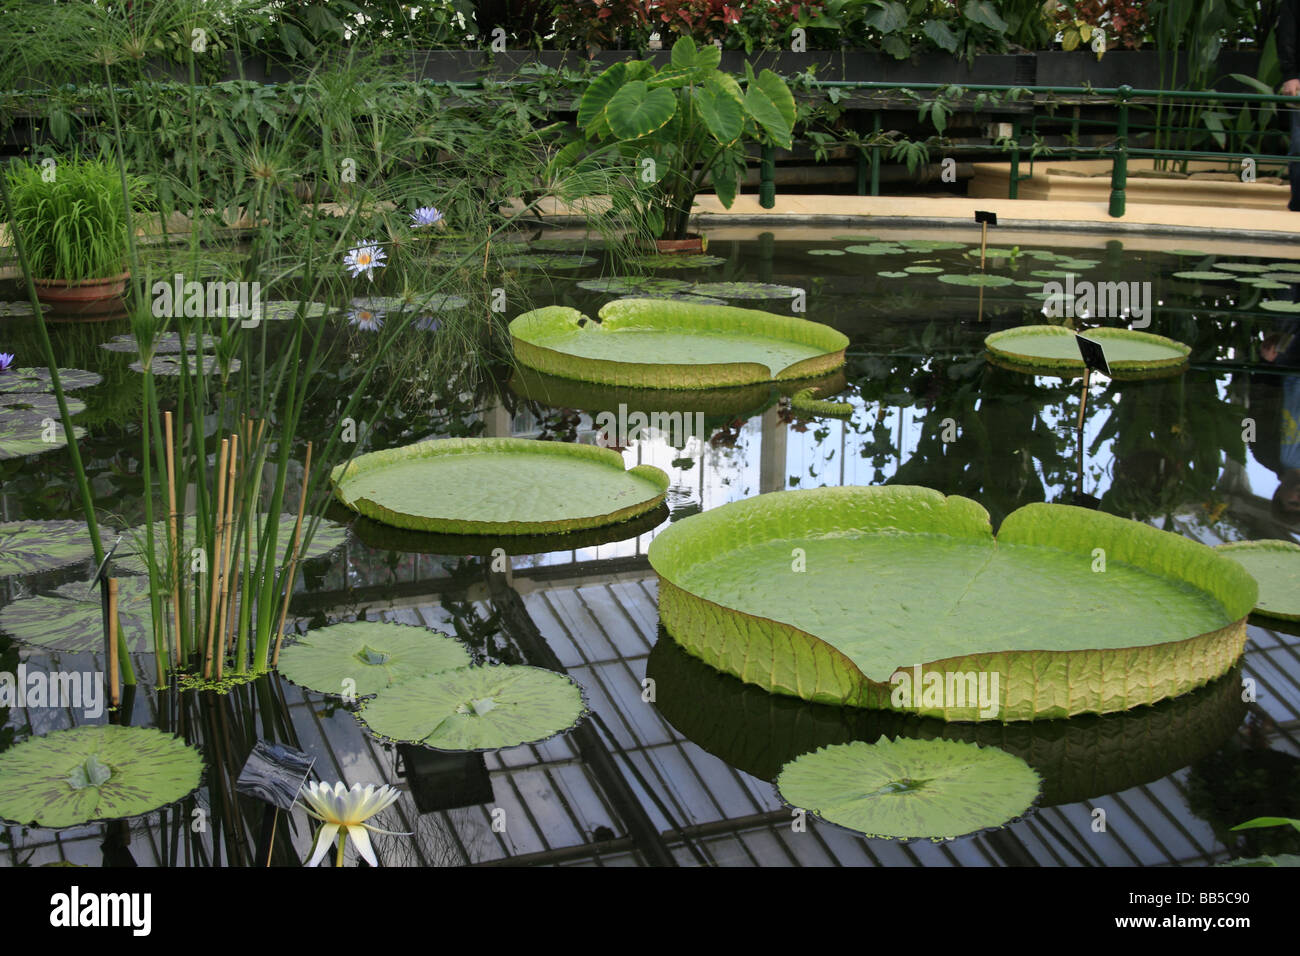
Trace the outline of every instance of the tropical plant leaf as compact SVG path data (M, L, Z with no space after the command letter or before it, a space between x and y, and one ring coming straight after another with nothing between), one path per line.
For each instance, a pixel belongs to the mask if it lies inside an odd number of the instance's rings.
M659 469L643 465L626 470L620 453L589 445L496 438L438 440L366 454L335 468L331 476L336 497L352 509L376 521L411 530L455 534L539 534L591 528L623 521L654 509L664 500L669 478Z
M60 730L19 743L0 755L0 776L5 785L0 790L0 818L22 825L53 829L101 821L136 817L180 801L199 786L203 769L203 755L180 738L153 728L103 724Z
M1259 540L1228 543L1219 545L1216 550L1245 568L1259 584L1259 598L1254 612L1267 616L1300 622L1300 543L1280 540Z
M683 36L674 43L671 53L671 65L674 70L689 71L697 80L702 80L718 68L721 57L721 49L710 43L697 45L691 37Z
M881 738L873 744L860 741L830 746L798 758L783 768L775 783L783 800L822 819L875 838L944 840L1005 825L1024 814L1039 797L1040 777L1023 760L995 748L954 741Z
M0 608L0 629L22 644L70 653L102 653L105 640L101 598L98 589L88 591L88 582L74 582L59 587L49 593L20 599ZM130 651L137 653L153 653L153 635L149 580L142 577L119 578L118 592L120 631Z
M576 121L579 128L587 130L602 117L609 102L625 83L627 72L627 65L619 61L591 80L579 102Z
M84 521L18 521L0 523L0 577L35 573L85 561L94 553Z
M646 136L666 125L676 112L676 99L671 90L662 88L651 88L642 80L626 82L610 99L605 109L605 117L613 134L621 139L635 139Z
M744 107L726 92L715 85L706 84L693 88L692 95L696 108L710 134L719 144L728 145L739 139L744 127Z
M648 299L627 299L606 304L600 311L601 322L592 322L576 310L557 306L532 311L516 318L510 327L516 357L522 365L548 374L606 384L656 388L713 388L808 377L827 373L843 364L847 338L831 328L799 318L740 308ZM691 291L703 294L720 284L700 284Z
M1226 672L1242 654L1246 617L1256 602L1257 587L1246 571L1203 545L1153 527L1082 508L1031 503L1005 518L995 543L987 512L973 501L914 486L828 488L784 492L733 502L684 519L661 531L649 548L649 561L660 577L659 612L667 632L708 664L768 690L821 702L901 710L958 720L1025 720L1112 712L1182 694ZM997 673L997 704L977 705L969 683L935 697L922 693L933 682Z
M497 665L463 668L405 681L364 704L359 716L371 733L386 739L449 751L494 750L542 741L572 727L587 713L581 687L562 674L530 666Z
M394 623L358 621L337 624L309 631L283 649L278 670L290 681L320 693L336 696L371 697L409 679L471 665L471 655L459 641L439 631Z
M0 373L0 393L53 392L51 377L48 368L12 368ZM79 369L64 369L59 369L60 383L64 391L72 391L96 385L102 381L102 377L96 373Z
M756 77L746 61L747 80L744 97L744 107L749 116L761 126L776 145L786 150L792 148L792 133L796 112L793 96L783 79L770 70L764 69Z
M988 28L1000 34L1005 33L1008 28L1007 22L1001 18L993 4L987 0L967 0L962 9L965 18Z
M941 49L951 53L957 52L958 38L944 21L931 19L925 22L922 27L922 32Z

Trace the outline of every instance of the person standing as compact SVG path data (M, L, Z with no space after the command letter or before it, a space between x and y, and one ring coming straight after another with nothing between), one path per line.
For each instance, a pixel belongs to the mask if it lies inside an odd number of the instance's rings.
M1300 97L1300 39L1297 34L1300 29L1300 0L1281 0L1276 36L1279 64L1283 81L1280 91L1283 96ZM1289 164L1291 197L1287 207L1292 211L1300 211L1300 108L1293 108L1289 111L1290 127L1290 143L1288 155L1297 158Z

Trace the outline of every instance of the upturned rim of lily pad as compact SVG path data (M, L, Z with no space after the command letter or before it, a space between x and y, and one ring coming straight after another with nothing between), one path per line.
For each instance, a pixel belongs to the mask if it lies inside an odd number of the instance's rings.
M1300 577L1300 544L1282 539L1261 539L1225 543L1215 546L1215 550L1236 561L1240 555L1255 556L1263 555L1271 557L1270 570L1291 565L1293 575ZM1259 600L1253 611L1258 615L1288 621L1300 621L1300 589L1270 587L1266 581L1259 581L1260 589ZM1239 561L1246 569L1250 572L1250 565Z
M1086 367L1081 355L1059 358L1017 351L1013 343L1038 338L1074 338L1076 330L1054 325L1028 325L990 333L983 342L990 356L1012 370L1035 374L1083 373ZM1137 376L1152 377L1177 374L1185 369L1190 359L1191 348L1183 343L1151 333L1124 328L1089 328L1077 333L1098 341L1137 342L1161 347L1169 353L1167 358L1144 360L1107 359L1113 378L1120 380Z

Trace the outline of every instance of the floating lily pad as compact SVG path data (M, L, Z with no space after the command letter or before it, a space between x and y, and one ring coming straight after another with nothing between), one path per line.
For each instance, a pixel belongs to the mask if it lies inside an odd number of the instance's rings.
M61 416L56 396L52 394L36 392L20 392L6 393L0 392L0 419L14 416L41 419L51 417L57 419ZM70 415L79 414L86 409L85 403L79 399L71 396L65 396L65 401Z
M900 278L905 278L909 277L909 273L904 271L884 271L876 273L880 277L893 279Z
M359 716L370 732L385 739L449 751L492 750L539 742L571 728L587 713L581 688L564 675L537 667L498 665L462 668L402 682L365 704Z
M1216 262L1214 266L1216 270L1223 270L1232 272L1247 273L1264 273L1275 267L1268 264L1237 262Z
M631 258L629 262L643 268L675 270L682 269L704 268L724 264L726 259L716 256L704 254L651 254Z
M848 338L830 327L800 318L729 306L711 306L659 300L635 299L608 303L599 311L601 322L594 322L573 308L554 306L528 312L511 321L510 330L518 363L549 374L603 384L655 388L713 388L819 376L843 365Z
M664 501L669 477L657 468L642 464L626 471L622 456L614 450L579 444L498 438L438 440L362 455L331 473L335 496L351 509L382 523L411 530L455 534L539 534L591 528L620 522L652 510Z
M966 249L969 244L964 242L949 240L918 239L900 240L898 244L908 249L918 251L937 251Z
M1300 313L1300 302L1280 300L1264 300L1259 303L1259 308L1268 311L1284 313Z
M905 267L903 272L913 274L936 274L944 271L941 267L921 265L912 265L914 266Z
M880 242L866 245L850 245L845 248L846 253L861 255L886 255L901 254L908 251L901 246L893 243Z
M808 415L819 417L848 418L852 416L854 408L851 402L834 402L818 398L819 391L815 388L806 388L794 393L791 399L791 407L794 411Z
M985 340L985 346L991 354L1007 362L1033 369L1054 369L1082 373L1085 367L1072 330L1058 326L1034 325L1005 330L989 335ZM1182 343L1146 332L1116 328L1088 329L1084 335L1102 344L1111 370L1117 378L1129 373L1159 372L1172 374L1187 365L1191 349Z
M1023 815L1039 797L1040 777L1022 760L993 747L943 740L882 739L873 744L860 741L830 746L797 758L783 769L775 782L782 798L791 806L802 808L824 820L876 838L945 840L1004 825Z
M366 697L377 694L410 679L470 665L471 655L459 641L439 631L393 623L358 621L337 624L309 631L283 650L278 668L282 675L294 683L327 695Z
M674 293L640 293L614 300L620 302L635 299L659 299L680 302L687 302L702 305L709 305L724 306L728 304L725 300L689 293Z
M1047 270L1037 270L1030 272L1031 276L1041 279L1065 279L1071 276L1077 276L1081 274L1076 271L1070 271L1063 269L1051 269Z
M1017 256L1021 254L1018 250L1010 248L998 247L989 247L985 249L983 254L985 259L1005 258L1009 258ZM965 255L977 259L981 257L981 251L979 246L974 246L966 251Z
M994 274L979 273L971 274L946 274L938 276L938 281L953 285L975 287L981 286L988 287L1001 287L1010 285L1015 281L1008 277Z
M54 589L51 593L20 599L0 609L0 629L21 643L51 650L73 653L103 653L104 635L101 598L98 590L88 591L86 582L73 582ZM118 597L121 632L131 652L153 653L153 638L149 580L138 576L119 579Z
M102 349L111 351L135 354L140 354L139 342L133 333L121 334L99 345ZM157 354L179 353L181 349L180 336L177 332L170 331L157 334L152 341L152 351ZM201 340L203 351L210 351L218 345L220 340L212 335L204 334ZM188 338L186 352L196 352L200 340L197 334L192 333Z
M501 265L510 268L545 271L556 270L574 270L594 265L600 260L590 256L580 255L550 254L543 253L507 256L500 259Z
M601 251L607 247L606 241L599 237L568 237L566 238L544 238L536 240L528 244L528 248L541 252L564 253L582 253L588 251ZM500 245L497 241L493 245Z
M844 250L836 249L819 248L819 249L806 250L809 255L826 256L840 256L845 255Z
M53 829L100 821L137 817L184 799L199 786L204 765L202 754L179 738L154 728L103 724L60 730L19 743L0 755L0 777L6 784L0 791L0 818L22 825Z
M590 291L610 294L625 295L644 293L670 293L681 292L690 288L691 284L684 280L660 277L636 276L618 276L579 281L577 287Z
M182 368L182 355L169 353L155 355L150 362L150 369L155 375L170 376L180 376ZM242 364L240 359L231 357L227 362L223 362L216 356L210 353L204 353L202 363L203 374L210 375L219 372L224 376L238 372ZM193 353L186 353L184 357L184 365L193 375L199 366L198 357ZM127 366L134 372L144 373L143 362L136 361Z
M0 301L0 317L24 317L34 315L34 310L30 302L21 300L19 301ZM45 312L49 312L49 307L42 307Z
M470 300L465 296L453 294L432 294L422 293L406 297L392 296L377 296L366 298L354 298L351 303L354 307L387 313L398 313L404 310L421 313L453 310L467 306Z
M1300 262L1296 261L1283 261L1279 262L1274 262L1270 264L1270 269L1293 272L1300 272Z
M1187 692L1226 672L1240 656L1258 587L1244 570L1196 541L1082 507L1030 503L1005 519L995 542L987 512L972 500L915 487L883 486L788 491L734 502L689 517L662 530L649 547L649 561L660 577L659 616L670 635L707 664L771 691L821 702L904 711L961 720L1026 720L1118 711ZM979 708L970 681L983 674L998 705ZM937 680L941 693L926 697Z
M53 388L48 368L12 368L0 373L0 393L52 392ZM72 391L96 385L102 381L102 377L97 373L79 369L59 369L60 383L64 391Z
M1285 285L1293 285L1300 284L1300 272L1288 271L1282 271L1278 272L1267 272L1256 277L1258 282L1270 281Z
M695 283L690 290L696 294L725 299L786 299L796 297L805 291L801 288L770 283L754 282L712 282L708 283Z
M1043 282L1031 280L1014 280L1014 285L1025 288L1041 289L1044 284Z
M114 559L115 571L122 574L148 574L146 528L142 525L128 530ZM307 561L321 557L341 546L347 539L347 527L327 519L320 519L300 560ZM289 550L292 546L297 518L296 514L281 514L277 533L275 566L280 567L287 563ZM169 546L168 539L170 533L168 521L155 521L154 544L157 559L165 561ZM196 521L194 515L186 515L182 523L184 542L186 549L195 545ZM255 552L267 515L261 514L253 531ZM304 519L304 536L311 520L307 515Z
M1170 254L1182 257L1208 257L1210 254L1200 250L1188 249L1177 249L1170 250Z
M283 321L296 319L300 306L300 300L273 300L261 304L261 319L269 321ZM309 301L303 308L304 318L319 318L333 311L330 306L320 302Z
M842 234L838 235L834 235L830 238L837 241L854 242L878 242L882 241L879 236L870 235L848 234Z
M1260 290L1273 291L1288 289L1289 284L1284 282L1272 280L1265 278L1257 278L1246 283L1252 287ZM1297 276L1296 281L1300 282L1300 276Z
M1255 578L1259 586L1259 599L1254 611L1262 615L1300 622L1300 544L1281 540L1239 541L1220 545L1215 550L1242 566Z
M65 429L56 414L42 419L37 413L11 412L0 417L0 460L37 455L62 448L67 444ZM74 433L77 439L84 437L85 429L74 425Z
M1233 273L1210 270L1192 270L1172 273L1174 278L1199 281L1232 281L1235 277Z
M77 521L17 521L0 523L0 577L11 575L29 574L65 566L86 560L94 553L85 523Z

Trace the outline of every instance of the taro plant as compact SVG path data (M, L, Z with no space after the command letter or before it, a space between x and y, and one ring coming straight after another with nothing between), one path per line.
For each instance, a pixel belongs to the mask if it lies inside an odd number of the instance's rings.
M746 143L753 142L790 149L797 108L791 91L781 77L766 68L757 74L746 62L744 86L732 75L718 69L721 51L712 45L698 46L687 36L674 43L669 63L659 67L647 59L616 63L592 80L578 104L578 137L565 146L552 161L552 170L615 168L640 187L639 209L651 231L663 239L685 239L694 198L708 180L725 207L732 206L747 164Z

